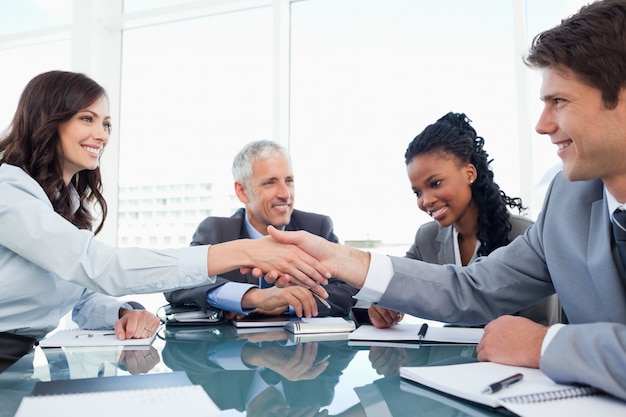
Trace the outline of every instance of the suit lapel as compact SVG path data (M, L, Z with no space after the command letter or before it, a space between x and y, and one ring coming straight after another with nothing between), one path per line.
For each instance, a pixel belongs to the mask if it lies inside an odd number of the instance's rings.
M296 217L297 217L296 210L293 210L290 220L290 222L285 226L285 230L287 231L291 231L306 230L302 226L298 224Z
M601 299L606 300L603 306L613 306L607 313L614 321L619 322L626 320L626 307L623 303L623 298L626 291L625 284L618 269L616 261L618 255L612 249L611 225L604 199L600 199L593 203L591 210L590 226L587 253L587 264L595 287ZM609 279L593 279L593 277L606 277Z
M454 239L452 226L447 227L439 228L439 231L435 240L436 240L438 247L439 247L437 255L439 265L440 264L455 264L454 249Z

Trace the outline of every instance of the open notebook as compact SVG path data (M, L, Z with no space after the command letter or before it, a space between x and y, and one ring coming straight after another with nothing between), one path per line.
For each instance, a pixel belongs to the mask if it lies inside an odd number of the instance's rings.
M561 415L570 417L595 415L602 416L626 416L626 403L588 387L557 384L547 377L538 369L511 366L488 362L477 362L455 365L415 367L400 367L400 377L428 386L436 390L467 400L495 408L503 407L521 416L544 417ZM482 394L484 387L517 373L523 373L523 380L493 394Z
M380 329L368 324L362 325L349 335L349 346L384 346L407 347L418 347L422 343L441 343L448 344L452 343L461 344L475 344L479 342L484 332L483 328L445 327L441 327L429 326L422 340L418 336L421 325L400 323L392 327Z

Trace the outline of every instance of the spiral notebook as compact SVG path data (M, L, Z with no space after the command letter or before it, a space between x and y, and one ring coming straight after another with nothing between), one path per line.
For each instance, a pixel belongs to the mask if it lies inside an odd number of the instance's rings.
M602 393L592 387L557 384L537 369L510 366L489 362L478 362L454 365L414 367L400 367L400 377L418 383L447 394L494 408L503 407L523 417L528 416L536 417L562 415L570 417L577 416L602 415L603 416L626 415L626 403ZM482 394L484 387L517 373L524 374L523 380L493 394Z

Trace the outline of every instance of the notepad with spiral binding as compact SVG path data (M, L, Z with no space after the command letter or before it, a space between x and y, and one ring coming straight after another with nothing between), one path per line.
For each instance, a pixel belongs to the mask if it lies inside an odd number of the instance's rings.
M495 408L503 407L521 416L531 416L535 417L561 415L573 416L604 415L612 415L616 411L626 416L626 403L603 394L591 387L557 384L537 369L510 366L489 362L478 362L455 365L414 367L400 367L400 377L453 396ZM485 394L481 391L487 386L517 373L523 373L523 380L493 394ZM596 412L604 409L605 414Z

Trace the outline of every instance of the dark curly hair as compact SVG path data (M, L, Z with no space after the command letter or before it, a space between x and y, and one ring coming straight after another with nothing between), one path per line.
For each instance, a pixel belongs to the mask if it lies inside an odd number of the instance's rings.
M412 140L405 153L405 162L407 166L415 156L428 153L439 153L453 156L462 164L472 163L477 170L477 177L471 186L472 196L479 209L477 237L481 244L477 255L487 255L497 248L510 243L509 236L511 229L510 214L507 207L512 208L516 207L520 215L525 209L520 198L512 198L506 195L493 180L494 175L489 164L493 161L488 159L488 153L483 149L484 139L476 134L475 129L470 125L471 121L465 114L450 112L426 128Z
M63 71L50 71L37 76L28 83L21 96L12 122L6 133L0 142L0 164L7 163L21 168L39 183L50 200L55 211L80 229L92 229L94 220L90 208L94 202L101 208L101 221L96 230L96 234L102 229L107 213L107 206L103 196L100 169L84 170L74 175L68 186L63 180L62 155L59 132L59 126L106 94L104 88L83 74ZM72 205L72 185L77 192L79 199L79 206L77 210Z

